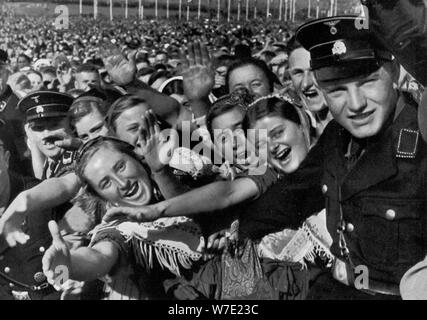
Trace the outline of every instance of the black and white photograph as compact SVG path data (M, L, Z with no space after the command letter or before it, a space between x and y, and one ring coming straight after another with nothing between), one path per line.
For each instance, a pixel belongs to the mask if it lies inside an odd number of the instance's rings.
M201 318L223 315L266 316L266 300L427 300L427 91L427 0L0 0L0 300L127 300L162 301L157 310L160 314Z

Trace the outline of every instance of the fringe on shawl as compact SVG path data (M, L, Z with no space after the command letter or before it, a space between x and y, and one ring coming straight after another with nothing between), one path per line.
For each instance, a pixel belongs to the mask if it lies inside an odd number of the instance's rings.
M135 233L128 240L131 244L137 263L149 270L153 269L154 258L156 258L161 267L166 268L176 275L181 277L180 268L191 269L194 262L200 260L200 255L195 255L191 256L177 248L173 248L162 245L159 245L137 236Z
M311 263L314 263L316 258L318 257L325 262L327 267L331 266L334 259L334 256L326 246L314 236L309 226L305 222L301 229L305 234L307 236L310 243L310 246L307 252L304 256L304 260Z

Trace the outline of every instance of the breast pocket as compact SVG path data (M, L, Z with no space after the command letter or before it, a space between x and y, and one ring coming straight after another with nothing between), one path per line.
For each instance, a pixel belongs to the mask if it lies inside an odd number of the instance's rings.
M360 224L358 235L361 251L365 259L372 263L393 265L415 261L421 259L423 254L423 215L425 214L426 204L425 200L403 199L389 199L373 198L371 199L363 199L362 204L362 220Z

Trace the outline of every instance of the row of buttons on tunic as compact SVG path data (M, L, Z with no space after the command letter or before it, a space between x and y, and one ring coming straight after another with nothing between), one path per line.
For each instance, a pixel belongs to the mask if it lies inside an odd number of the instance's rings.
M388 209L385 214L385 217L386 219L391 221L395 219L396 217L396 211L392 209ZM354 226L352 223L348 223L346 226L345 230L350 233L354 231ZM327 193L328 189L327 185L325 183L322 187L322 193L325 194Z
M37 272L34 276L35 281L40 282L44 281L45 280L45 276L41 272ZM11 270L10 267L5 267L3 271L4 271L5 275L6 274L10 273ZM42 253L46 252L44 247L40 247L39 250ZM9 285L11 288L15 286L13 283L9 283ZM4 260L4 256L0 256L0 261Z

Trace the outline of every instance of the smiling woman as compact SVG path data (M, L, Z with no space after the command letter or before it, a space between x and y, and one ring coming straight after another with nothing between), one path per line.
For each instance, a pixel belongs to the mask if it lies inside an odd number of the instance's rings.
M161 298L163 293L162 280L174 274L179 275L181 269L190 269L193 262L199 260L201 255L198 251L202 243L199 227L188 218L169 218L150 223L138 223L125 221L121 219L98 225L93 232L93 236L89 247L82 247L70 252L66 248L62 250L63 238L58 234L56 225L52 222L50 228L52 234L53 244L46 253L43 260L44 270L50 280L54 278L53 271L59 264L69 267L71 280L90 281L101 277L105 279L105 299L134 299ZM76 171L90 196L102 200L101 205L108 207L120 205L125 206L139 207L149 204L156 199L153 185L146 170L133 152L133 147L125 142L111 137L98 137L85 144L80 151Z

